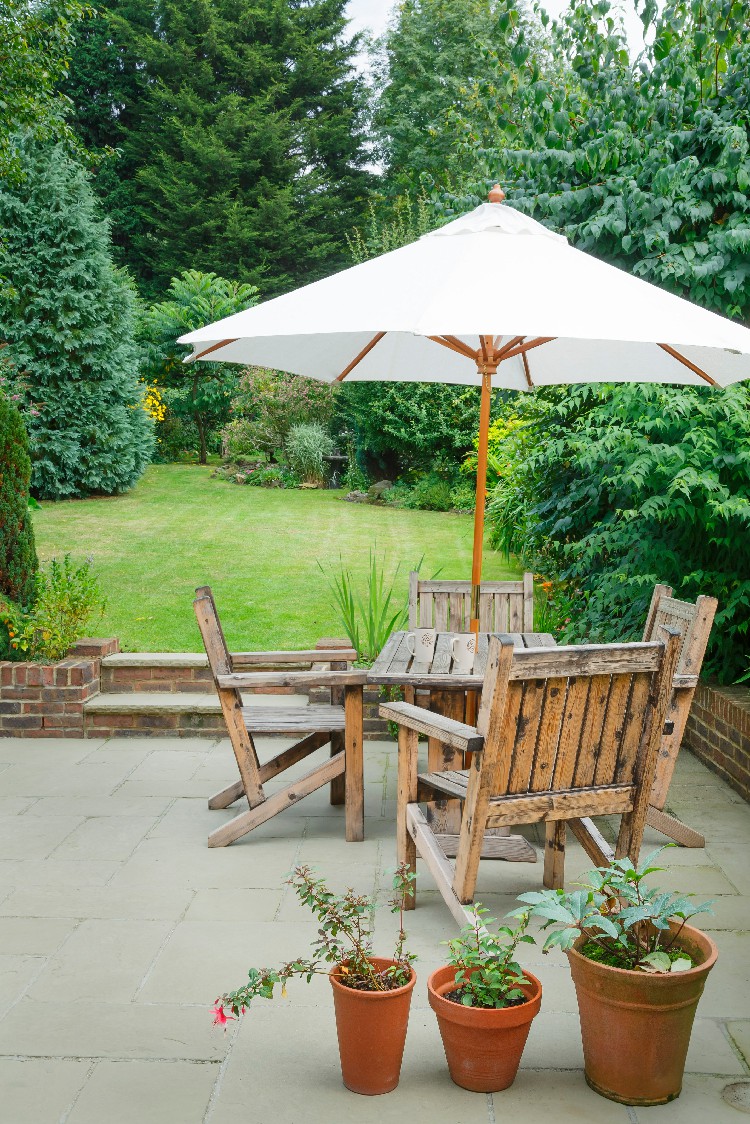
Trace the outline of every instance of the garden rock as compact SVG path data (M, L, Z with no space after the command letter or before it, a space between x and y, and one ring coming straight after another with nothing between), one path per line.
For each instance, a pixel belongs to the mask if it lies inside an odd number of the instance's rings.
M353 490L344 497L346 502L361 503L368 502L368 494L365 492L357 490Z
M393 482L388 480L382 480L370 486L367 493L366 502L371 503L375 503L382 502L384 493L393 487Z

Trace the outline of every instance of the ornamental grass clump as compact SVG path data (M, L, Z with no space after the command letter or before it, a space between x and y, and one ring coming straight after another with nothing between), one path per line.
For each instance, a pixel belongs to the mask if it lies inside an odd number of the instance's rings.
M309 984L315 975L329 975L332 968L339 968L339 982L349 989L371 993L384 993L404 987L413 978L411 964L416 957L405 948L404 911L407 896L411 893L414 876L404 863L396 869L393 880L394 897L390 902L391 912L399 915L399 925L393 954L386 966L381 968L373 961L371 923L376 906L373 897L357 894L350 888L342 895L333 894L323 879L317 878L309 866L301 864L296 867L287 881L303 905L307 906L319 922L317 938L313 944L310 959L295 959L278 968L250 968L246 983L236 990L219 996L214 1007L214 1025L225 1025L228 1019L242 1016L255 998L273 999L278 984L284 997L287 983L293 977L304 977Z
M532 910L528 909L515 914L519 919L517 927L500 926L494 933L486 928L497 920L487 916L489 911L477 903L472 912L471 918L458 937L446 943L449 950L447 962L455 971L455 989L443 996L448 1000L470 1007L494 1009L516 1006L527 1001L527 996L522 988L530 983L515 958L517 946L522 943L535 945L535 939L526 932Z
M686 921L700 913L711 913L711 901L696 905L686 896L645 886L646 876L665 869L652 863L664 848L658 848L636 868L628 857L614 860L611 865L591 870L581 888L569 894L560 889L526 893L518 896L524 907L512 913L514 917L534 916L545 919L544 930L554 926L542 949L546 953L556 946L567 952L582 936L578 950L584 957L616 968L651 973L683 972L694 966L693 958L681 947L680 936Z

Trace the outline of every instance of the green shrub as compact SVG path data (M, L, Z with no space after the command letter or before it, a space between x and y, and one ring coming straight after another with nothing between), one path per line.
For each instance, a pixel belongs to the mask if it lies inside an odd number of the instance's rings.
M92 572L90 558L76 567L68 553L61 562L52 559L47 569L40 569L36 575L31 608L25 609L7 602L0 605L0 621L5 625L11 646L17 658L37 660L57 660L63 658L78 639L85 635L90 621L105 608L97 578Z
M326 480L326 471L323 458L333 453L335 443L322 426L316 423L295 425L290 429L286 444L286 450L291 467L305 482L319 484Z
M452 491L450 483L435 473L429 473L419 478L402 502L405 507L414 509L438 511L447 511L452 509Z
M28 503L31 468L28 437L20 414L16 406L0 393L0 592L14 602L26 604L32 599L38 563Z
M244 458L251 460L267 459L267 454L259 448L256 439L256 426L246 418L242 417L234 419L222 431L222 459L232 462Z
M138 381L139 350L135 340L135 293L130 279L113 265L108 225L100 216L87 173L61 147L40 147L29 142L24 149L24 174L19 183L0 183L0 276L11 280L0 301L0 340L7 341L7 355L28 384L28 397L37 407L26 412L32 459L32 488L41 495L56 499L123 492L136 482L151 459L154 444L153 423L143 407L143 388Z
M284 450L291 429L297 425L315 423L326 429L332 419L334 402L331 386L311 379L282 372L253 367L241 373L231 405L233 419L224 430L225 436L235 429L250 446L274 457Z

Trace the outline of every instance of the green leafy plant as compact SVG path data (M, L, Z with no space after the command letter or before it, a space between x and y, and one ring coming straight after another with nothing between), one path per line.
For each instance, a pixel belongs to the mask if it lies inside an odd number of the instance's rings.
M46 569L42 568L36 573L33 599L30 608L20 607L9 602L0 603L0 620L6 627L11 648L16 655L35 660L57 660L65 657L76 641L86 633L88 624L105 608L98 581L91 568L92 560L88 559L77 566L67 553L62 560L52 559Z
M516 914L519 920L515 927L501 926L494 932L486 928L497 920L488 916L489 911L477 903L473 909L471 918L458 937L446 943L449 949L448 964L456 969L454 991L444 997L467 1006L492 1009L513 1006L525 1001L526 997L522 988L528 981L515 957L517 947L520 943L535 944L534 938L526 932L531 914L530 908Z
M286 984L292 977L304 977L309 984L315 974L327 974L332 967L340 966L340 983L355 990L370 992L384 992L404 986L411 978L411 964L416 957L406 950L406 933L404 929L404 908L416 876L402 863L393 874L394 897L389 902L391 913L399 915L399 925L391 965L381 970L373 962L371 923L376 907L374 899L348 888L342 896L334 894L323 879L316 878L310 867L298 864L287 881L302 904L310 909L320 925L310 959L295 959L276 969L250 969L247 982L236 990L219 996L214 1007L214 1024L224 1025L229 1017L238 1017L245 1012L255 998L273 999L276 986L280 984L282 996L286 994ZM228 1017L225 1008L233 1013Z
M320 424L312 422L293 426L290 430L286 442L286 451L291 467L308 484L324 484L326 477L326 469L324 465L324 457L331 455L334 450L334 441Z
M408 604L405 598L400 604L395 593L396 582L401 567L398 563L388 584L386 580L385 555L379 558L376 549L370 547L368 570L363 593L357 590L355 580L349 567L341 559L337 570L327 571L318 560L318 565L327 581L344 630L352 645L358 653L360 662L372 663L393 631L404 628L408 618ZM421 559L415 569L419 570L422 563Z
M691 957L680 948L679 937L685 922L697 914L711 912L711 901L696 905L686 896L645 886L647 875L666 869L652 864L664 848L658 848L636 867L629 858L615 859L611 865L590 871L581 889L569 893L562 890L549 890L521 894L518 900L525 905L510 915L516 917L532 916L546 919L542 929L555 928L545 940L544 953L557 946L567 951L583 934L585 940L579 951L585 956L621 969L651 972L668 972L685 970L694 966ZM669 922L679 922L674 932Z

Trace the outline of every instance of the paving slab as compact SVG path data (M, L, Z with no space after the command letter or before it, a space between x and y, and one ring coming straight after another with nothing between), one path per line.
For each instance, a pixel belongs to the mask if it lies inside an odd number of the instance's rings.
M30 917L26 916L0 916L0 953L7 954L45 956L55 952L76 927L76 921L71 918Z
M97 1064L67 1119L65 1124L132 1124L136 1121L140 1124L202 1124L208 1103L219 1068L218 1064L132 1060L126 1061L103 1061Z
M83 919L110 918L115 919L176 920L184 914L194 897L194 891L174 887L144 884L139 886L68 886L24 887L12 891L0 904L0 915L16 918L68 918Z
M56 1124L63 1120L82 1089L93 1067L91 1061L76 1059L66 1059L2 1058L0 1062L0 1091L2 1098L2 1118L9 1124Z

